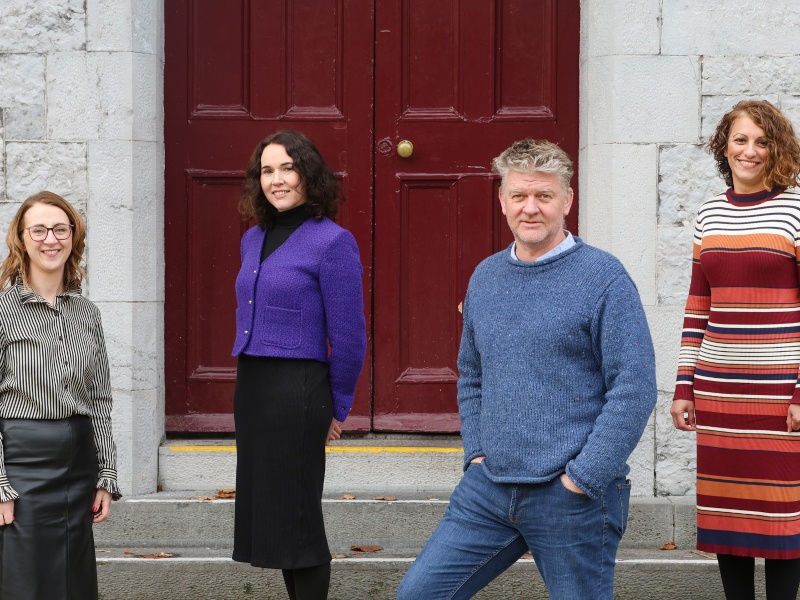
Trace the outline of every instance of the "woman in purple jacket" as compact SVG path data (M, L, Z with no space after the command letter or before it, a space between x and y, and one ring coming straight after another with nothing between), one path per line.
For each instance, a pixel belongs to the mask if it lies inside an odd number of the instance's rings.
M237 450L237 484L233 559L258 567L281 569L291 600L325 599L328 593L331 557L325 534L321 503L325 466L325 444L340 437L340 424L348 415L365 356L366 338L362 291L362 268L354 236L333 222L342 198L338 182L313 143L299 132L284 129L262 140L251 155L239 208L244 219L257 223L244 234L241 244L242 267L237 278L236 339L232 355L239 357L234 402Z

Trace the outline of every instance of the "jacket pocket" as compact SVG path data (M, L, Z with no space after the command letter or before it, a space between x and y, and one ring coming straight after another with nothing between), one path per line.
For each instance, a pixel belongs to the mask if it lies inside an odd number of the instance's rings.
M296 348L301 345L302 335L302 310L288 309L271 306L266 306L260 316L259 322L260 330L257 335L263 341L264 345L286 348Z

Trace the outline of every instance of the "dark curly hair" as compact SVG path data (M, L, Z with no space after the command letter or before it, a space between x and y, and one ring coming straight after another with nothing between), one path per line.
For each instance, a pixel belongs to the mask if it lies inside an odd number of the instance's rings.
M264 148L271 144L282 145L292 159L301 181L307 201L305 205L308 212L317 220L327 217L333 219L337 216L340 203L344 201L339 181L332 170L325 164L324 160L313 142L300 132L286 129L278 131L261 140L252 153L247 166L246 177L239 202L239 212L245 220L256 223L263 229L270 229L274 224L277 211L266 198L261 186L261 158Z
M798 177L800 173L800 144L791 123L777 108L767 101L742 101L736 104L733 109L724 115L708 143L708 150L713 156L717 164L717 169L729 187L734 186L731 168L725 153L731 128L735 119L742 116L747 116L759 127L764 130L768 147L768 157L765 163L765 189L798 186Z

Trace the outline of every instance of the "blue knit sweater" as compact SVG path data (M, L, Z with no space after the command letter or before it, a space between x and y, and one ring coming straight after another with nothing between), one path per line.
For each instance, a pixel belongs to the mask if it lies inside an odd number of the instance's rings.
M537 483L550 480L565 472L589 497L597 498L614 478L628 474L627 459L640 438L656 400L655 357L646 319L635 285L618 259L575 238L576 245L555 257L532 263L515 261L506 249L481 262L472 276L464 306L464 326L459 356L458 398L466 465L477 456L485 455L484 468L492 481L510 483Z

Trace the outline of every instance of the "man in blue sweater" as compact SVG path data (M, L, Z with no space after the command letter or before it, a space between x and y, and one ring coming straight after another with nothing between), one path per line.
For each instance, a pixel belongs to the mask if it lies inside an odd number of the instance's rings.
M516 143L494 160L493 169L501 175L500 202L516 241L509 248L484 260L472 274L464 306L464 324L459 357L458 398L465 458L465 474L452 495L445 517L401 583L397 597L402 600L470 598L530 549L553 600L612 600L616 550L626 526L630 489L627 460L639 440L656 400L655 359L647 322L635 285L619 261L608 253L588 245L564 230L564 220L572 205L572 160L554 143L527 139Z

